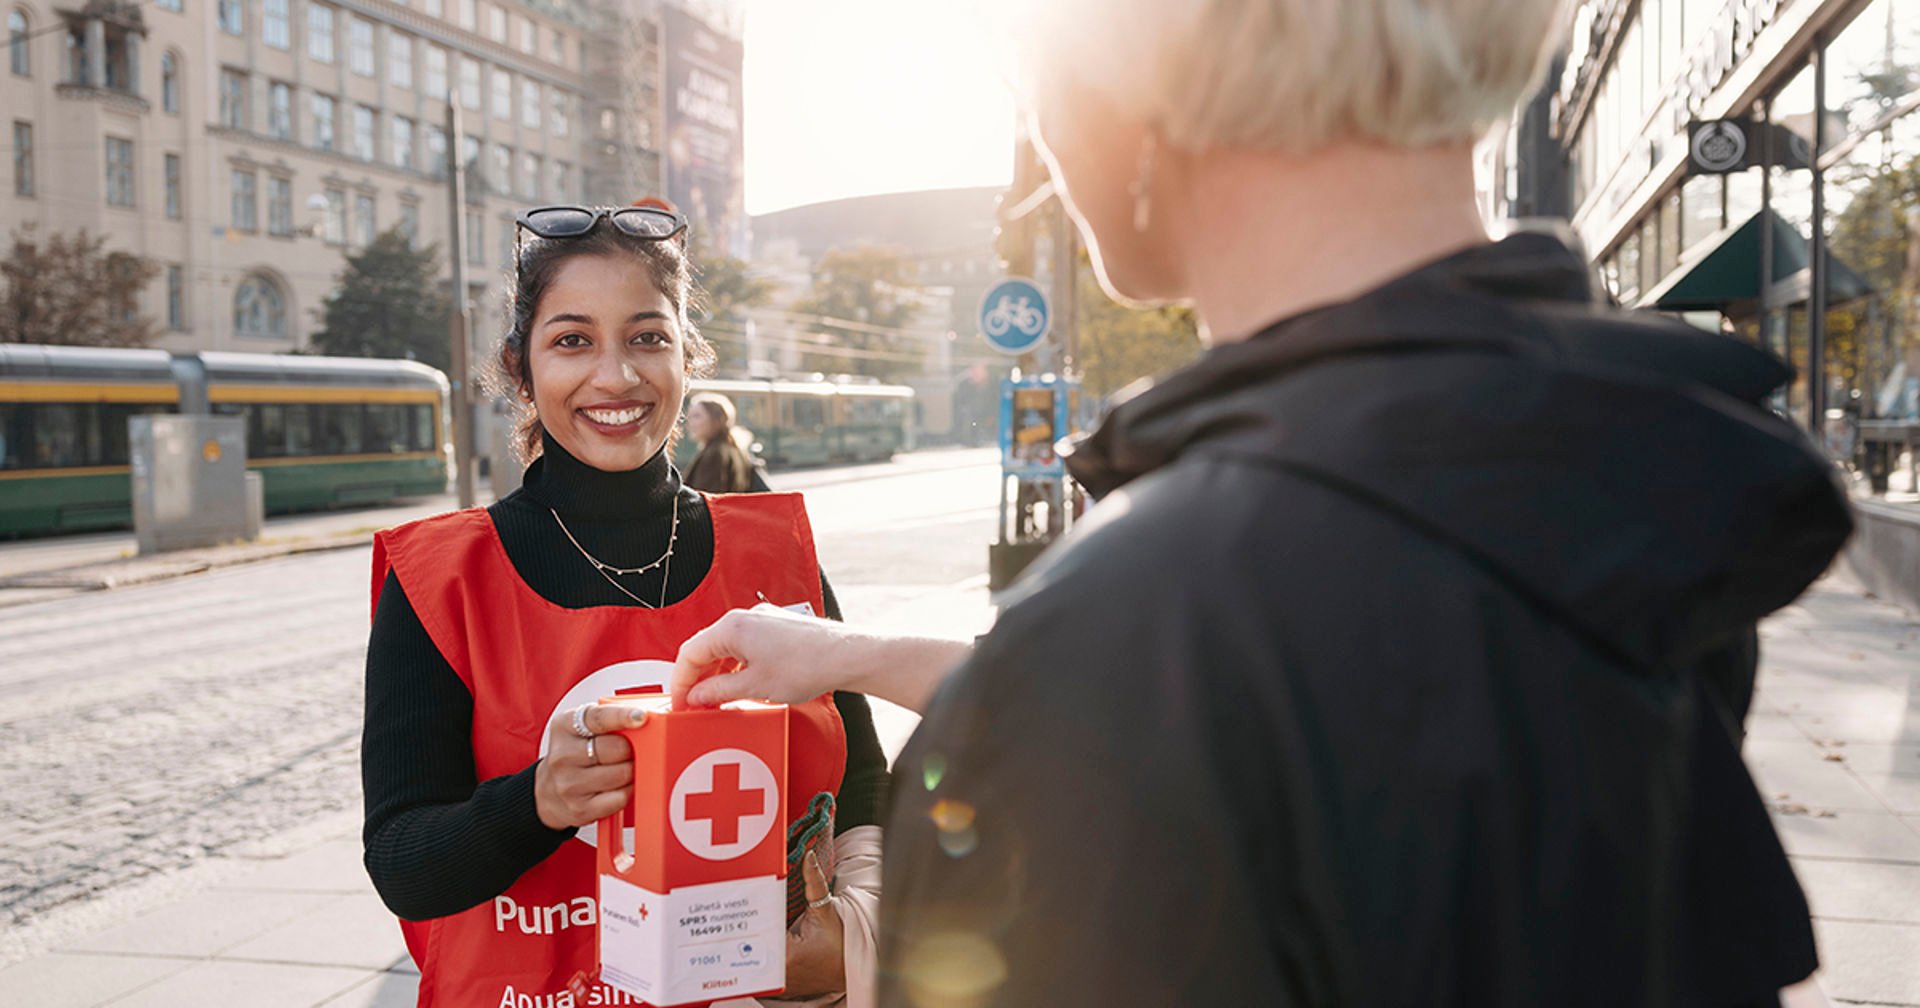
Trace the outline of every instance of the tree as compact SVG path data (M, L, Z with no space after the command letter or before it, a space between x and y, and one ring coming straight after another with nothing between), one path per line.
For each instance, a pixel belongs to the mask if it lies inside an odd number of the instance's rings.
M1102 399L1140 378L1162 375L1192 361L1201 351L1196 318L1188 307L1129 308L1113 301L1103 292L1083 255L1078 278L1076 356L1086 394Z
M736 368L745 369L745 326L749 310L770 304L777 286L771 279L751 274L751 266L746 261L720 254L708 255L696 249L693 255L708 316L700 328L717 349L722 343L742 350ZM724 362L729 354L721 353Z
M1889 162L1861 171L1852 182L1854 188L1846 207L1833 219L1831 254L1857 271L1873 289L1865 299L1833 309L1828 316L1827 359L1833 376L1869 397L1912 343L1916 321L1912 308L1920 294L1914 265L1920 262L1920 155L1899 164Z
M438 245L417 249L399 226L381 233L360 252L347 254L346 266L335 289L319 309L321 330L313 335L312 348L319 353L343 356L414 359L442 370L449 369L448 313L450 300L438 277Z
M41 242L30 224L13 232L11 253L0 265L7 286L0 296L0 342L129 347L146 346L158 332L154 321L138 312L139 294L160 271L159 266L133 253L105 250L105 236L91 236L84 228L71 236L54 233Z
M813 330L824 335L844 353L824 352L805 354L802 366L810 370L866 374L885 380L898 380L920 371L922 340L903 330L921 308L915 265L898 249L864 245L827 251L814 271L813 294L792 304L792 313L815 318L807 321Z

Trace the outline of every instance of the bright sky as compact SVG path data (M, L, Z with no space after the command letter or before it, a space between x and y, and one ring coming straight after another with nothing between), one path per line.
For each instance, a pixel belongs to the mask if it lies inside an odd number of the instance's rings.
M744 69L746 208L752 215L842 197L889 192L1009 183L1015 108L999 73L1000 62L973 4L939 0L747 0Z

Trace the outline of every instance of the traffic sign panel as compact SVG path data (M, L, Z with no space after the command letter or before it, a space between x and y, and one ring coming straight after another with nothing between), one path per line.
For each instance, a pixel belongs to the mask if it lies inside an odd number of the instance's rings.
M1044 339L1050 326L1050 311L1046 296L1032 280L1013 276L1002 281L990 289L983 298L979 310L980 331L989 344L1001 352L1017 355L1030 351Z

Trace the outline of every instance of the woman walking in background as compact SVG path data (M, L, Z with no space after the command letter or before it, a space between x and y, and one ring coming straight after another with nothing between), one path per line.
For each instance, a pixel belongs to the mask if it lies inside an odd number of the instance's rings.
M702 392L690 398L686 413L685 431L701 448L683 477L686 486L712 493L740 493L767 488L763 485L756 487L755 470L751 457L742 445L743 432L735 426L735 408L730 400L719 394Z

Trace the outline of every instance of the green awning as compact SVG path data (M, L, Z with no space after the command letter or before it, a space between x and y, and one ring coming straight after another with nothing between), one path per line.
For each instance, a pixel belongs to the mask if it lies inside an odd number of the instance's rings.
M1764 225L1773 231L1771 302L1775 308L1803 305L1811 298L1810 243L1788 222L1770 210L1759 212L1740 225L1725 229L1705 242L1662 282L1640 298L1637 306L1665 311L1717 311L1734 318L1752 317L1758 312L1761 230ZM1828 252L1827 257L1827 303L1832 307L1870 294L1872 290L1866 280Z

